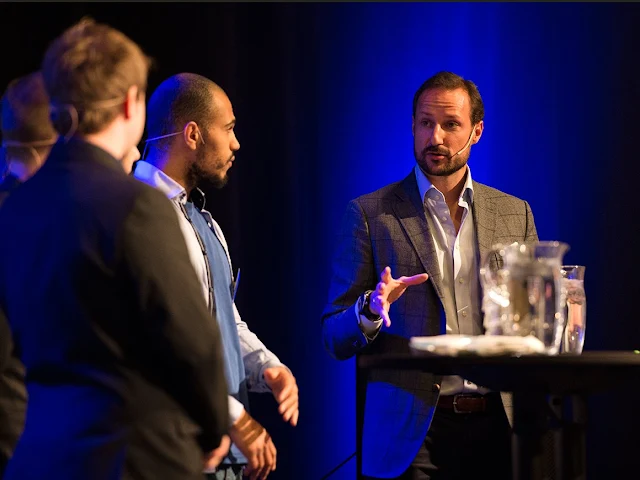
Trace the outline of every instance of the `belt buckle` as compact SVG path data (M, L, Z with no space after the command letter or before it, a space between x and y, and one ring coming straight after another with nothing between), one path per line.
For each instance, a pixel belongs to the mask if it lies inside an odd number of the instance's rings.
M473 411L469 410L461 410L459 409L457 404L458 398L464 398L469 396L470 395L460 394L455 394L453 400L453 409L455 413L470 413Z

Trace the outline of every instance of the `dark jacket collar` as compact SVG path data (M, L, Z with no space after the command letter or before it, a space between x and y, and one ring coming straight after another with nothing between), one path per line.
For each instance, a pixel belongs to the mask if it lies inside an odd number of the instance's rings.
M45 163L42 168L68 163L83 162L96 163L106 167L124 172L122 165L118 160L105 150L95 145L76 137L73 137L67 141L62 137L53 147Z

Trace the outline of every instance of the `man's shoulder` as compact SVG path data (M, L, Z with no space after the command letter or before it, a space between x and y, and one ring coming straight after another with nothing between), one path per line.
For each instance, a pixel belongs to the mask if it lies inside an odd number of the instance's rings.
M400 180L395 182L388 184L376 190L359 196L355 200L379 199L388 197L402 184L403 180Z
M169 201L162 192L123 172L102 169L102 175L92 175L85 180L89 183L89 188L77 193L87 202L87 207L102 210L107 206L111 205L110 210L120 210L125 214L135 207L146 209L154 209L169 205ZM91 190L96 191L92 195Z
M359 196L351 200L351 203L355 203L359 205L365 210L379 206L388 204L391 201L397 197L398 190L402 188L402 184L406 179L400 180L386 185L376 190Z
M104 196L117 204L123 205L132 202L138 202L155 204L159 202L163 204L168 202L164 194L157 189L134 177L133 174L128 174L121 170L107 168L102 165L94 165L95 173L86 176L88 178L81 180L87 182L93 188L97 189L96 197Z
M479 182L474 181L474 188L475 192L474 195L482 195L485 199L490 199L495 202L505 202L509 203L516 202L520 203L524 202L524 200L511 194L505 192L498 189Z
M126 179L126 188L130 189L130 190L135 197L137 201L143 202L147 202L151 204L159 204L167 206L170 206L170 201L162 191L132 176L128 176Z
M492 203L495 210L499 215L526 215L527 208L530 208L525 200L508 193L502 191L496 188L485 185L474 181L474 204L477 199L481 198Z
M46 165L29 180L13 191L5 203L22 203L29 198L35 198L44 203L51 201L57 206L72 210L77 209L100 218L118 218L126 215L137 205L148 208L154 208L168 201L161 192L118 169L99 163L90 163L83 165L75 165L65 171ZM53 195L56 199L49 199Z
M111 192L115 195L110 199L118 205L120 212L118 216L123 224L125 229L137 231L140 226L135 223L147 225L153 224L162 225L167 229L167 222L174 223L178 227L178 219L175 208L163 192L131 176L125 176L119 183L118 194Z

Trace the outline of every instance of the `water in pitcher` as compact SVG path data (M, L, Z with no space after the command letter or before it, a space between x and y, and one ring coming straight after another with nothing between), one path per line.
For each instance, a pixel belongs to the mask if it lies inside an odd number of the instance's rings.
M562 327L562 323L557 321L559 282L549 267L543 264L534 264L520 268L516 267L512 269L508 286L510 297L510 305L507 311L502 313L506 315L507 335L514 335L523 336L532 335L541 340L552 352L556 350L560 333L558 329Z

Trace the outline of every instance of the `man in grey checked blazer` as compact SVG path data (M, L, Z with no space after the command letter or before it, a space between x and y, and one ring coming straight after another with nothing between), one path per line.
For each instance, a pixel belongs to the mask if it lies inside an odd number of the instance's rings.
M483 334L479 264L494 244L538 240L532 212L527 202L473 181L467 163L471 147L482 137L484 108L476 85L450 72L441 72L423 83L414 96L413 135L417 166L405 179L350 201L343 219L327 303L322 318L324 345L335 359L346 359L356 354L407 353L410 337L450 333ZM366 477L407 479L510 478L510 433L505 408L511 407L499 394L458 377L440 377L421 371L371 371L366 386L362 448L362 472Z

